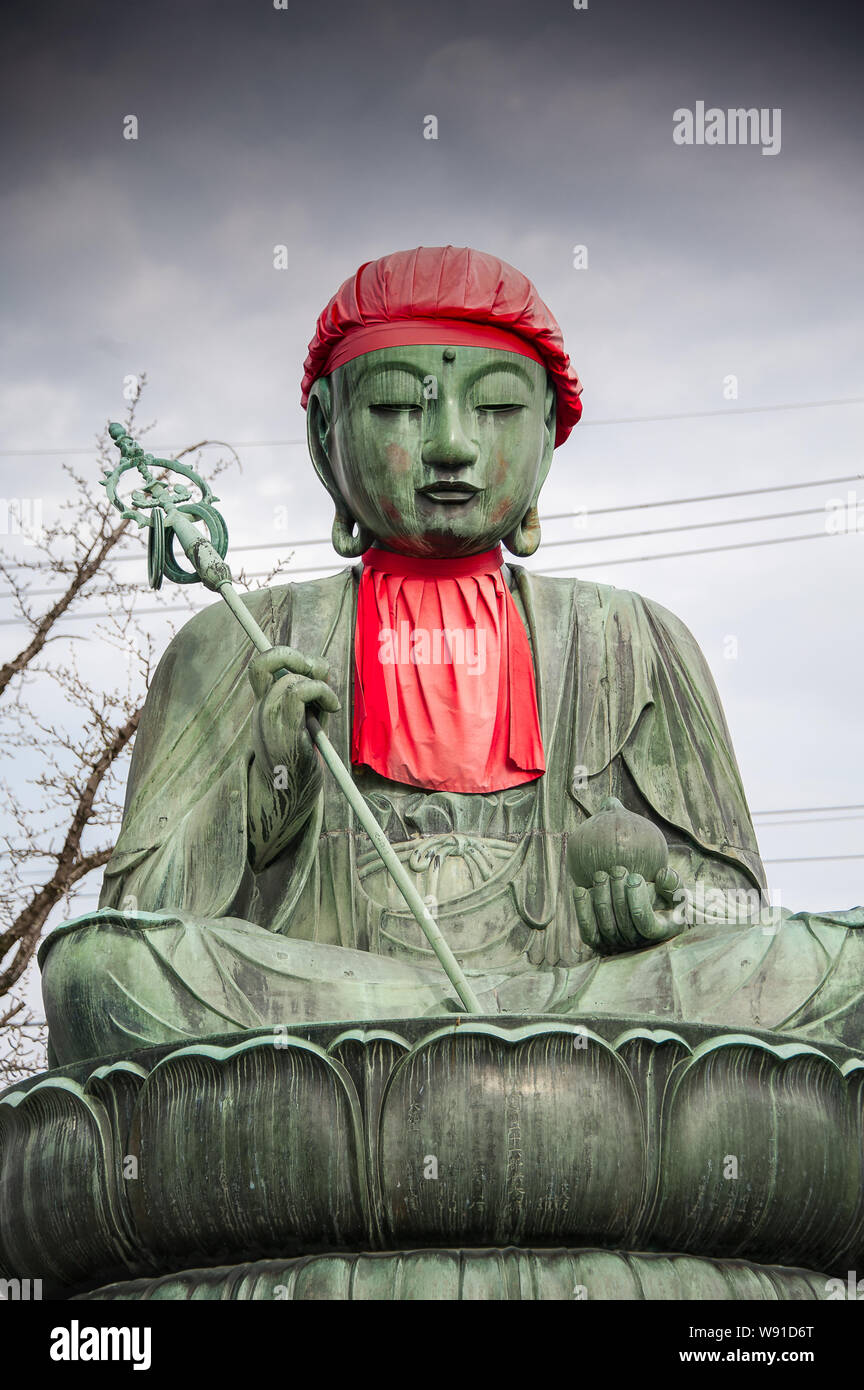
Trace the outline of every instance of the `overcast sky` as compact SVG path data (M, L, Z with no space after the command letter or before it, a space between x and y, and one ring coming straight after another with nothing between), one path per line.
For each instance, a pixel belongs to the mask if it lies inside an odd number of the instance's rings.
M540 506L547 514L861 474L861 404L756 411L752 409L863 398L861 339L862 191L861 22L851 4L591 0L583 11L566 0L301 5L260 0L134 5L43 2L4 9L2 224L3 306L0 389L0 497L39 496L49 517L64 493L63 458L94 468L82 449L123 406L123 377L147 370L146 417L159 419L156 443L173 448L206 436L239 442L245 472L227 474L219 487L234 546L272 539L265 569L292 540L329 535L331 509L306 457L298 381L317 313L362 261L417 244L475 245L527 272L558 318L584 388L584 420L558 454ZM656 598L687 621L706 653L721 691L753 810L864 803L860 581L864 535L826 536L823 515L542 549L532 567L560 566ZM848 487L827 486L758 497L590 517L587 530L549 520L543 538L565 540L824 506ZM751 145L681 146L673 142L673 111L706 107L781 110L779 153ZM864 859L768 865L770 879L790 907L846 907L863 901ZM861 819L762 829L759 840L767 860L862 853ZM621 558L810 532L821 538L675 559L613 563ZM327 565L334 553L325 545L299 550L294 565ZM614 425L621 417L712 413L695 418ZM3 625L0 651L17 651L23 630ZM104 655L97 640L84 658L97 672ZM288 247L288 269L274 269L274 246ZM426 116L437 116L438 140L423 139ZM574 246L587 246L588 268L574 269ZM168 638L164 619L148 617L158 641ZM122 137L127 116L137 117L138 139ZM738 399L723 397L727 377L737 377Z

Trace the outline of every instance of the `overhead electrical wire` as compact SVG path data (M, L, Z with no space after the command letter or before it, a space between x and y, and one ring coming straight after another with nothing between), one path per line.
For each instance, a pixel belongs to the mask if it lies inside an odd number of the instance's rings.
M717 546L637 556L617 557L600 561L584 562L574 560L571 564L529 571L541 575L609 567L624 564L630 564L740 550L813 539L836 539L836 534L824 531ZM338 561L327 565L291 569L273 577L288 582L295 576L303 574L325 573L329 574L338 573ZM57 618L56 622L84 621L116 616L109 610L96 612L64 613ZM134 616L138 617L162 613L166 615L176 612L193 613L203 611L204 605L198 605L182 610L163 605L157 608L134 610ZM0 626L27 626L27 621L21 617L0 619ZM267 572L253 572L246 579L266 577Z
M622 512L644 512L651 507L679 507L701 502L721 502L734 498L753 498L769 492L796 492L803 488L829 488L848 482L860 482L864 477L864 473L849 473L837 478L808 478L800 482L777 482L763 488L739 488L729 492L705 492L689 498L659 498L650 502L626 502L606 507L580 507L573 512L550 512L539 518L541 522L552 521L584 520L588 517L610 516ZM331 537L308 537L297 541L281 538L276 541L261 541L231 546L232 555L253 550L297 549L302 545L330 545ZM772 520L786 516L807 516L807 512L780 512L759 517L730 517L717 521L701 521L692 524L693 530L710 525L729 525L744 524L748 521ZM564 541L547 541L545 545L564 545L619 538L615 537L577 537ZM664 531L686 530L686 527L661 527L654 531L621 532L622 538L626 535L661 535ZM14 569L28 570L51 569L47 564L30 564L13 562ZM111 561L111 565L140 559L140 555L117 555ZM822 512L822 507L814 507L813 512Z
M591 427L610 426L735 416L837 407L864 404L864 397L849 397L752 406L738 406L730 405L705 411L680 412L637 416L611 417L580 421L580 431ZM54 447L46 449L0 449L0 456L15 457L35 456L39 457L66 454L84 455L97 453L97 447L91 446ZM233 449L268 447L297 447L307 442L303 436L295 439L257 440L240 442L218 441ZM149 452L168 455L171 451L168 447L153 445Z
M570 564L537 570L538 574L547 574L559 573L576 569L580 571L595 568L617 565L678 558L755 548L772 545L815 539L836 538L834 533L824 531L717 546L638 556L619 557L607 560L583 563L576 561Z
M583 536L544 542L544 549L564 546L594 544L617 540L676 533L727 526L753 524L761 522L825 514L825 508L808 508L775 513L735 518L722 518L718 520L593 536ZM301 542L274 542L253 546L232 548L232 554L242 550L255 550L271 548L284 544L285 548L298 546ZM61 588L27 591L27 599L60 596L67 591ZM333 565L328 566L295 568L291 572L295 574L322 572L332 569ZM250 573L249 578L265 577L268 571ZM0 599L12 596L13 590L2 590L0 594ZM127 556L118 558L140 560L140 556ZM143 590L147 587L143 582L137 587Z
M780 815L792 814L797 815L824 812L851 811L864 811L864 804L849 804L843 805L771 809L751 813L755 816Z
M729 518L596 536L583 536L547 541L546 548L607 542L613 540L686 532L690 530L710 529L716 526L742 525L825 513L823 508L809 508L737 518ZM820 486L833 486L858 480L859 475L848 475L841 477L823 479L685 498L667 499L591 509L592 516L664 506L672 506ZM232 554L278 548L293 550L301 546L329 544L329 538L296 539L232 546ZM666 553L653 556L629 557L593 562L583 568L643 561L649 559L699 554L733 547L711 547L704 549ZM788 540L816 538L821 532L808 535L737 544L734 548L776 543ZM292 574L324 573L332 571L338 560L329 565L294 568ZM575 512L552 514L542 520L583 519L588 513L583 509ZM27 598L60 596L67 591L61 588L28 592ZM111 563L134 560L140 561L140 555L126 554L115 558ZM21 564L15 568L32 571L50 566ZM540 572L545 573L574 568L568 565ZM0 591L0 598L12 596L13 590ZM255 572L250 578L263 578L267 572Z

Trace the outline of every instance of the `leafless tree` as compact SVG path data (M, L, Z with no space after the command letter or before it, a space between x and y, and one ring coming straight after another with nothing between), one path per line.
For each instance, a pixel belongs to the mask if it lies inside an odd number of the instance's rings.
M0 1062L0 1086L43 1065L45 1032L12 991L20 985L51 912L109 859L121 818L124 774L154 660L153 641L135 615L135 600L142 588L139 566L118 564L127 556L143 558L143 544L134 522L122 520L92 476L62 465L73 487L52 525L30 531L27 559L0 558L0 577L29 636L20 650L0 667L0 742L6 774L0 781L0 809L5 827L0 834L0 1002ZM78 644L91 638L122 652L124 660L114 664L114 685L94 684L80 669ZM85 614L94 599L107 616L94 617L83 635L58 626L75 608ZM181 450L177 458L217 443L225 452L211 471L213 477L238 456L223 442L205 440ZM116 466L117 456L106 430L95 447L103 474ZM140 440L154 427L136 423L143 374L137 396L130 404L123 424ZM50 687L62 694L62 718L42 711ZM186 616L189 606L188 590L172 588L170 596Z

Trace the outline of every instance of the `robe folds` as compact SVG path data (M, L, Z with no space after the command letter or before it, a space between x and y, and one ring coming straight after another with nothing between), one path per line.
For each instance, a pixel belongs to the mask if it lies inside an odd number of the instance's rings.
M651 811L698 848L738 869L757 887L764 884L764 873L728 731L710 671L691 633L670 613L638 595L583 581L535 576L511 566L524 607L533 652L543 747L563 755L542 777L547 831L566 832L598 809L612 788L608 773L619 754ZM238 912L270 930L321 939L311 923L297 920L296 908L315 866L321 837L354 827L350 807L328 774L318 809L298 843L278 861L278 900L249 881L246 829L247 745L254 697L245 672L253 647L226 606L218 602L190 621L172 642L155 673L136 739L120 837L106 870L101 905L117 907L128 893L144 911L170 907L213 918ZM359 567L326 579L254 592L247 597L253 614L273 641L330 662L329 681L341 699L342 713L328 718L328 735L345 763L350 762L352 658ZM337 937L324 927L324 938L356 947L350 926L342 926ZM537 887L540 897L557 897L559 885L557 881Z
M384 814L400 797L373 794L354 776L405 863L428 845L477 881L435 910L440 924L488 1012L632 1012L662 1020L714 1018L735 1027L790 1027L850 1042L864 1034L859 982L864 976L864 915L859 911L789 919L776 934L755 928L692 928L674 941L614 957L598 957L580 938L566 862L567 837L612 794L660 825L681 876L738 890L763 890L764 873L728 731L710 671L692 635L673 614L633 593L575 579L545 578L508 565L503 572L525 623L533 660L546 771L527 788L446 798L411 788L410 814ZM133 753L121 834L105 873L100 910L56 929L39 953L53 1056L60 1061L114 1052L147 1042L172 1041L281 1022L423 1016L461 1008L409 914L362 889L374 855L344 796L326 770L316 808L294 842L256 875L249 864L246 815L252 693L246 670L254 650L227 607L218 601L185 625L164 654L150 688ZM351 751L353 650L359 566L321 580L256 591L246 601L270 640L325 659L343 709L327 719L327 732L346 765Z

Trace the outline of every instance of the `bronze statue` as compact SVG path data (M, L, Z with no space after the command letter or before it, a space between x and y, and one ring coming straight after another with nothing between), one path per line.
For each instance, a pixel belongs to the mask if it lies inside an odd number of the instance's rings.
M0 1278L44 1279L51 1296L91 1299L801 1299L845 1297L864 1256L864 910L793 914L766 905L764 872L719 697L696 641L675 615L640 595L581 580L545 577L502 559L537 550L539 496L554 453L580 417L580 388L553 318L526 277L492 257L451 247L402 252L362 266L320 315L303 380L311 459L334 504L333 546L354 564L325 579L235 594L225 558L228 537L209 490L166 481L119 425L110 430L123 456L108 493L134 468L143 481L126 512L148 525L151 583L178 576L175 539L218 600L185 626L161 658L139 726L120 837L105 873L100 909L54 930L40 950L53 1070L0 1095Z
M649 1018L782 1028L800 1036L857 1042L861 1032L862 912L791 916L765 908L763 870L728 731L710 673L694 638L674 615L641 596L583 580L543 578L510 564L502 572L531 647L546 771L469 793L424 787L355 765L354 781L426 900L486 1012L643 1013ZM344 763L350 762L356 607L362 564L330 578L254 592L248 605L275 647L258 656L221 604L194 618L171 644L154 679L135 748L122 832L106 874L99 912L62 927L43 946L44 989L56 1059L107 1054L137 1042L181 1041L224 1030L300 1021L415 1017L463 1007L337 786L326 778L304 722L308 708L327 713L330 736ZM538 499L560 431L560 401L578 419L578 383L557 343L547 362L513 352L512 307L498 314L494 295L465 311L486 316L495 345L461 341L455 318L416 312L418 255L427 277L502 281L501 263L473 252L434 249L387 258L362 273L395 278L412 256L414 302L398 307L411 341L379 346L381 326L363 323L359 350L307 384L309 445L314 467L335 504L334 545L349 557L374 551L422 558L431 573L440 559L489 553L501 542L521 556L539 544ZM645 881L638 838L587 887L568 872L567 847L586 817L602 811L610 796L657 828L668 846L668 863ZM326 364L354 341L343 307L335 334L325 311L313 349ZM517 297L537 344L553 337L532 287L519 276ZM483 327L466 319L469 338Z

